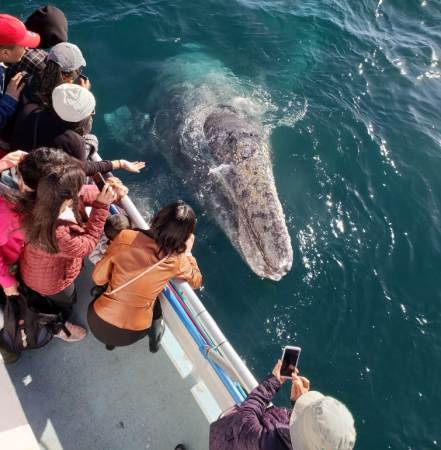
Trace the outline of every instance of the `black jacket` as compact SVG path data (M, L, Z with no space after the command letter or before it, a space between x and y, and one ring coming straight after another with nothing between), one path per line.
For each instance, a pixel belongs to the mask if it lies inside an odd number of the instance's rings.
M37 103L25 103L18 113L17 118L11 140L11 146L13 150L18 149L26 151L31 151L43 146L62 150L84 163L86 175L91 176L99 172L104 173L112 170L112 165L111 161L102 161L96 162L87 160L86 143L84 137L71 129L72 124L62 121L53 110L41 108Z

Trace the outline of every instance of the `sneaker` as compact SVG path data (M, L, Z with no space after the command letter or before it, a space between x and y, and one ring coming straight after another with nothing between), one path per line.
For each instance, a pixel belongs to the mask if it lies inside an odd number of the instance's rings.
M62 330L58 333L53 336L56 337L66 342L76 342L80 341L86 337L87 333L87 332L85 328L81 327L82 326L75 325L69 322L65 322L65 326L70 333L70 336L67 335L64 330Z

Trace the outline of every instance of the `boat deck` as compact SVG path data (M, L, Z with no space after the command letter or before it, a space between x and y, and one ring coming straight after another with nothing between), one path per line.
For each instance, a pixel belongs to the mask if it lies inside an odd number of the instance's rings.
M30 425L42 448L49 450L173 450L178 443L184 443L189 450L208 450L208 421L197 404L190 390L195 382L188 377L183 379L163 349L156 354L150 354L148 350L148 340L142 340L132 346L108 351L91 335L81 342L71 344L55 339L42 349L23 353L22 358L15 364L7 368ZM86 313L90 298L88 294L91 286L89 271L85 269L77 281L78 301L73 319L75 323L86 324Z

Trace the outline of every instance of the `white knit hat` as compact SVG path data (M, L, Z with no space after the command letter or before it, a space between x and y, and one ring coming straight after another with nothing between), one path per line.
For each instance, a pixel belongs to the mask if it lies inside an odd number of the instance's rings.
M290 420L290 434L293 450L352 450L355 444L356 435L353 417L345 405L333 398L322 394L316 391L310 391L300 396L296 402Z
M52 102L54 110L61 119L68 122L79 122L91 115L95 109L96 103L94 96L89 90L76 84L64 83L55 88L52 93Z

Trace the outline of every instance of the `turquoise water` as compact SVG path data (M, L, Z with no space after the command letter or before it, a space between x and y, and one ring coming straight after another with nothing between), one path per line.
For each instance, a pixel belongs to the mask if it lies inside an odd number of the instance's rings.
M192 203L200 214L195 251L206 279L201 297L235 347L259 378L269 372L285 344L299 344L303 349L300 366L314 388L341 398L355 415L359 449L435 449L441 446L441 379L441 329L439 271L441 256L440 149L441 68L438 62L441 51L441 5L439 1L308 0L168 1L68 0L54 3L64 9L71 23L71 40L82 47L98 102L95 130L100 137L102 155L145 158L149 167L141 176L124 176L139 206L147 212L178 196ZM151 97L158 93L158 76L173 57L199 54L228 71L242 88L250 109L257 107L271 139L275 178L294 248L294 269L278 283L258 279L243 262L212 218L203 212L194 199L194 189L176 178L156 150ZM145 125L126 130L128 145L123 145L107 126L103 117L124 105L143 115ZM25 17L38 3L24 0L2 8ZM276 399L286 405L287 390Z

